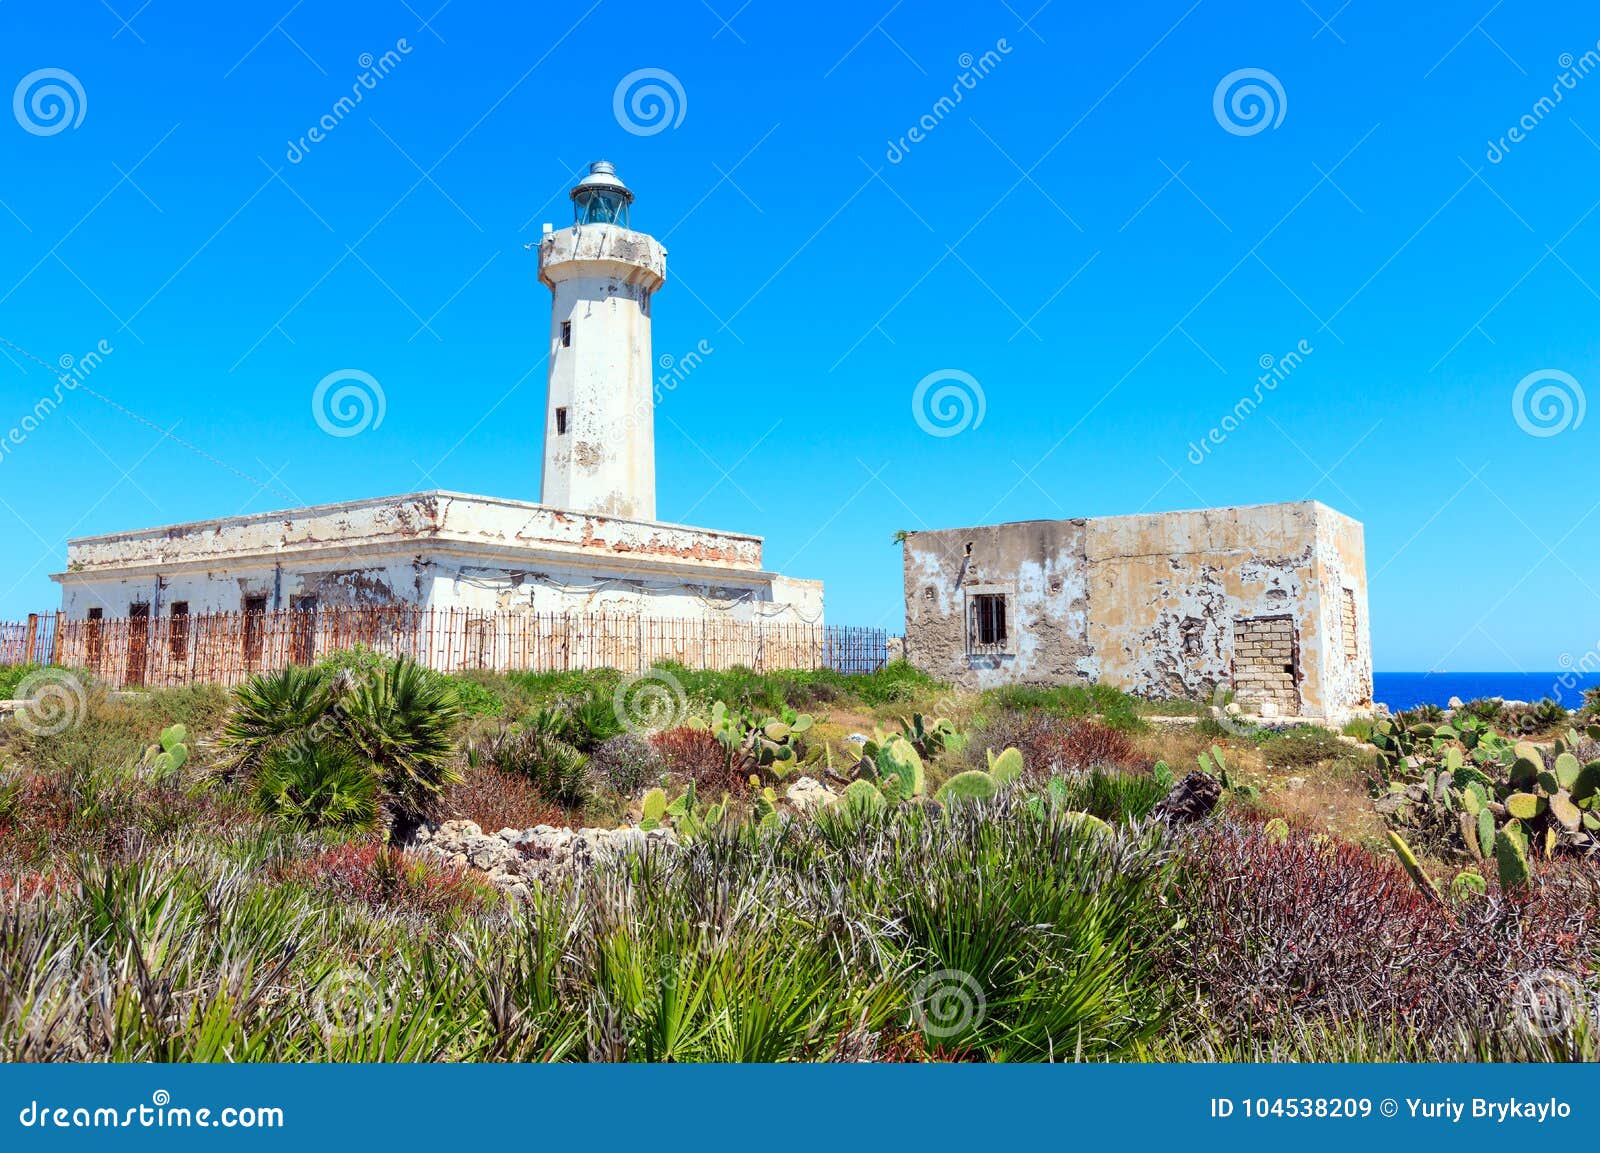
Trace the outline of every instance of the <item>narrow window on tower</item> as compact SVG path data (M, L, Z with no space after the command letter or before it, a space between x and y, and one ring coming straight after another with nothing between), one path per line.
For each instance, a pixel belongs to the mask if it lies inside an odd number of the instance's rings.
M567 409L564 407L557 407L555 411L555 422L557 435L564 435L567 430Z
M561 343L563 347L570 347L572 338L572 325L571 321L563 321L561 327Z

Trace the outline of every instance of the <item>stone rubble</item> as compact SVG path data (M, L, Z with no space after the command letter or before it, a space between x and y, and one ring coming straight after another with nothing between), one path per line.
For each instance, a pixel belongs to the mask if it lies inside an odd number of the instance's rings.
M512 898L526 899L531 883L558 880L564 875L590 868L597 860L630 852L641 853L653 846L676 847L677 840L671 829L642 830L630 827L616 829L596 828L571 829L541 825L526 830L504 829L488 835L473 821L449 820L438 826L422 826L407 848L417 856L484 873L487 881Z

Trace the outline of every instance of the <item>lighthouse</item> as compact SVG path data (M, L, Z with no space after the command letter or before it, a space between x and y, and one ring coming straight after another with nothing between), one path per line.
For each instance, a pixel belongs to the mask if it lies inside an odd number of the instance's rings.
M609 162L597 160L570 193L575 212L571 227L546 232L539 246L539 278L552 292L547 406L540 504L553 508L646 521L656 520L651 331L651 297L664 284L666 249L652 237L629 228L633 196Z

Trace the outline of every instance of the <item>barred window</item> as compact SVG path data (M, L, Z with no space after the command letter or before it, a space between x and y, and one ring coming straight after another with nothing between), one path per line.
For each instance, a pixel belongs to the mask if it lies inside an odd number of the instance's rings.
M972 595L969 600L969 645L974 651L989 650L1004 650L1007 640L1007 607L1005 594L986 593Z

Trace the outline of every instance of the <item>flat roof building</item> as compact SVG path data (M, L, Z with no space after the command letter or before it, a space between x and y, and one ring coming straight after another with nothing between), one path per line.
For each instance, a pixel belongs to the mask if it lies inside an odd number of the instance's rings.
M931 675L978 689L1008 683L1104 683L1149 697L1211 697L1228 690L1245 711L1265 717L1303 717L1337 723L1372 707L1372 671L1362 524L1316 501L1095 518L1031 521L907 534L903 547L907 658Z

